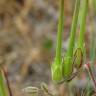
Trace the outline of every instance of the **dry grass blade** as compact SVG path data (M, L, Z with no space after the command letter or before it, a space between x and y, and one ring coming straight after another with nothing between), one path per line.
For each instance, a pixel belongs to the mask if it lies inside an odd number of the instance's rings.
M33 96L37 96L38 95L39 89L36 87L29 87L31 86L24 88L22 91L25 93L31 94Z
M46 84L44 83L42 83L41 86L41 88L44 92L46 94L49 96L55 96L57 95L53 95L49 90Z

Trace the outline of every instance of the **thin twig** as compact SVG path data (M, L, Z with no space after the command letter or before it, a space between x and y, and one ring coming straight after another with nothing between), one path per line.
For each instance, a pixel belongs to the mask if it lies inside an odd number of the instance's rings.
M9 92L9 95L12 96L13 96L10 85L7 74L4 68L2 68L4 75L6 79L7 84Z
M93 74L89 63L87 63L86 65L85 63L85 67L89 74L92 81L93 81L95 89L96 89L96 81Z

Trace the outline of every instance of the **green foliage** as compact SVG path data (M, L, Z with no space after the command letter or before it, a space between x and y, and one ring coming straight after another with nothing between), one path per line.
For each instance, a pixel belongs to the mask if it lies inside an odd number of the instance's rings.
M61 55L62 49L61 51L62 47L62 39L63 23L63 13L64 7L63 3L64 5L64 0L61 0L61 4L59 21L58 26L58 32L57 36L58 36L57 40L56 55L56 56L51 68L52 70L52 79L57 82L60 81L65 80L65 81L71 77L72 77L74 68L74 63L76 68L80 68L83 62L83 58L85 53L84 42L84 36L86 25L86 21L88 6L88 0L82 0L81 9L80 6L80 2L81 4L80 0L76 0L76 2L73 18L72 24L70 37L68 49L66 55L65 54L64 59L63 61ZM77 45L74 51L75 42L76 32L78 21L79 18L80 24L80 31L78 40ZM80 18L77 17L79 17L79 11L80 13ZM73 54L74 52L74 56Z

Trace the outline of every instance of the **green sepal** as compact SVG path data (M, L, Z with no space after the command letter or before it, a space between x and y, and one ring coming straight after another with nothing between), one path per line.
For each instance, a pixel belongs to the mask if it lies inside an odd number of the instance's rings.
M63 70L63 78L66 78L64 79L69 78L70 78L71 74L72 76L73 70L73 59L70 57L66 57L66 55L64 59Z
M80 47L79 45L76 49L75 47L73 58L73 63L75 67L75 68L79 69L77 68L81 68L86 59L86 54L85 43L84 45Z
M55 60L52 64L51 68L52 76L52 80L57 83L61 81L63 78L63 72L62 70L63 66L62 68L63 60L59 61L60 60Z
M83 62L83 53L81 48L77 48L74 53L73 60L74 58L73 63L74 61L74 65L76 68L80 68L82 66Z

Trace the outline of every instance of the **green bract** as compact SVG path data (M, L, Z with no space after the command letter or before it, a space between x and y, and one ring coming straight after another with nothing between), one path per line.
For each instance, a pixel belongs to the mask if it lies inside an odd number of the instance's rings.
M74 64L76 68L80 68L82 66L83 58L83 54L81 48L78 48L75 50L73 63Z

